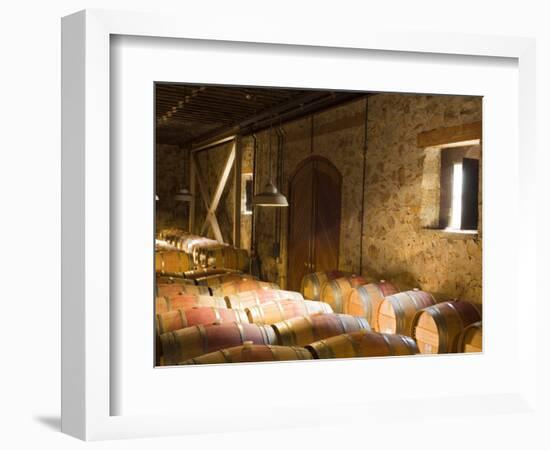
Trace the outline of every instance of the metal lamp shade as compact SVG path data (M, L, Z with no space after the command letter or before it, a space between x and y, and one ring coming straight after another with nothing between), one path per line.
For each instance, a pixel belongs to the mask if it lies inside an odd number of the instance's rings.
M268 182L262 192L254 196L252 203L254 206L269 207L288 207L288 202L285 196L279 192L277 188L272 184L274 183Z
M184 202L188 202L192 200L193 198L192 194L186 189L183 189L176 193L174 197L175 201Z

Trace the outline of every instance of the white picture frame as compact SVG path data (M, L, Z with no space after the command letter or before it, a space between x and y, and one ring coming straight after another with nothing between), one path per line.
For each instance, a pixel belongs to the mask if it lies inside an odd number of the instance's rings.
M533 39L428 33L422 34L359 30L330 36L312 31L306 36L289 29L270 36L254 28L224 26L213 29L169 15L87 10L65 17L62 23L62 178L62 432L87 440L140 437L332 424L370 424L391 434L391 423L411 417L439 421L434 434L443 436L456 421L497 431L509 418L528 427L542 418L542 407L536 403L537 354L534 345L537 331L528 318L538 308L535 284L522 286L522 309L517 308L519 280L528 279L535 271L536 240L534 233L536 214L531 176L535 166L535 44ZM170 39L179 51L177 42L202 43L204 52L215 51L218 58L238 58L241 51L252 66L255 58L273 59L293 57L293 66L325 65L324 79L317 79L315 87L332 86L330 62L339 59L342 65L360 63L363 53L375 54L371 90L393 86L406 91L484 95L484 165L499 161L501 171L511 176L505 185L494 185L503 180L484 166L484 312L490 319L495 301L504 291L495 283L500 276L511 286L498 323L489 320L484 328L486 343L500 342L508 326L507 350L499 344L477 357L454 355L408 359L385 359L268 364L182 369L155 369L137 355L126 352L128 327L114 300L121 291L110 277L120 252L129 251L117 239L115 217L130 221L152 211L154 192L148 190L152 176L146 151L153 151L153 141L136 142L136 156L146 155L133 166L138 173L149 173L140 195L150 195L152 204L137 209L125 202L128 187L121 180L121 165L113 159L112 147L120 146L121 133L111 130L111 110L116 92L112 89L113 59L122 54L129 65L139 58L139 45L128 53L112 48L114 41L132 39ZM220 375L230 385L249 375L254 390L261 386L256 380L311 380L311 392L302 392L285 383L291 395L284 399L275 387L268 402L243 401L237 389L215 394L220 401L207 417L197 397L190 396L189 408L178 406L170 412L154 409L149 383L170 387L176 377L209 386ZM374 367L387 375L386 380L396 390L385 399L367 400L364 393L350 399L344 382L341 397L313 395L323 391L319 373L330 381L345 375L355 379ZM456 63L482 71L500 70L491 58L506 62L504 80L482 81L478 90L473 83L467 91L446 92L451 81L438 77ZM440 73L423 73L423 86L412 80L403 83L403 66L419 64L426 67L445 54ZM411 381L429 373L434 390L421 389L408 394L397 385L405 368ZM138 121L151 122L139 137L147 137L154 119L140 106L117 123L123 128ZM136 279L148 274L148 257L153 245L151 227L150 241L136 251ZM280 72L262 80L273 85L302 85L296 74ZM259 83L259 78L243 80L243 72L236 72L195 82ZM451 385L442 375L475 373L476 381L466 380L464 387ZM509 111L501 111L503 88L517 82ZM512 231L506 234L492 218L503 218L506 206L512 214L506 226ZM147 330L147 314L153 322L152 309L135 318L135 328ZM142 242L152 218L136 229L137 242ZM504 267L502 244L507 238L511 267ZM135 339L153 348L152 330ZM350 78L341 88L367 87ZM152 276L141 290L152 298ZM153 58L168 41L159 41L149 55ZM507 150L497 157L490 150L497 145ZM136 75L136 87L148 77L147 73ZM132 100L138 107L148 96ZM314 54L314 60L307 60L307 52ZM138 381L133 386L128 372ZM472 406L478 419L472 420ZM406 437L395 436L396 442Z

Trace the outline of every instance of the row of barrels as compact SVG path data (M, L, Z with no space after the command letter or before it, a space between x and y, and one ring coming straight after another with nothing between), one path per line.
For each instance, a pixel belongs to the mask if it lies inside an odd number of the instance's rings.
M190 254L177 249L160 249L155 252L155 272L165 274L181 274L198 269L206 269L210 268L217 269L241 271L247 271L249 267L249 258L247 250L228 246L219 246L204 248L198 248L195 254Z
M244 274L219 274L195 279L192 285L187 278L157 276L156 291L157 355L161 356L162 350L159 339L160 334L199 324L204 324L234 322L249 322L247 312L252 317L259 316L251 321L273 322L291 315L299 314L307 314L326 310L320 302L305 302L300 293L280 290L277 285L260 281ZM276 309L272 307L265 310L252 309L253 306L277 300L296 300L277 303ZM244 311L246 307L251 307L250 311Z
M297 293L289 291L275 290L259 290L234 294L223 297L195 294L188 294L172 296L156 296L156 315L165 314L170 317L180 310L186 311L195 308L212 308L238 310L243 310L253 323L273 323L279 320L303 314L328 313L333 312L329 305L323 302L305 300Z
M247 250L220 243L215 240L195 235L177 229L175 230L163 230L155 241L156 257L155 266L157 272L177 274L200 268L214 268L247 271L249 267L249 256Z
M398 292L392 284L384 282L362 284L366 279L351 275L351 281L337 280L336 284L342 303L335 302L333 297L327 302L307 300L299 293L277 289L275 285L251 279L237 279L222 282L214 287L197 284L193 286L181 282L181 287L174 287L175 282L158 284L157 311L157 350L164 364L178 364L201 357L205 354L215 353L224 361L238 361L245 342L250 346L263 346L258 355L272 355L273 360L282 360L281 351L285 355L305 355L303 348L315 358L361 356L369 356L366 352L353 354L344 352L350 333L363 332L380 335L379 339L396 339L415 342L414 353L442 353L458 351L475 351L476 346L481 344L481 324L471 321L477 318L481 321L481 314L476 314L477 308L466 302L446 302L437 304L432 295L418 290ZM339 314L329 302L336 306L340 305L354 314ZM315 347L325 349L316 353L307 346L320 341ZM190 293L188 289L199 289L207 287L209 296L206 291ZM276 349L280 346L295 347L293 351ZM233 347L238 354L227 353Z
M169 277L157 277L155 288L156 297L172 297L188 295L197 295L226 296L248 292L253 293L258 290L272 290L280 288L276 284L262 281L243 275L234 274L230 275L223 275L211 277L203 282L200 278L195 284L188 283L186 279ZM293 293L293 295L298 295L303 298L300 293ZM215 277L215 281L211 279Z
M202 324L233 322L238 323L252 323L258 325L272 325L278 338L278 342L284 345L295 345L307 343L319 336L317 328L327 326L331 331L346 332L348 324L361 323L363 328L372 329L365 318L342 314L333 314L329 305L323 302L293 299L284 299L285 295L280 293L282 299L273 299L268 302L259 304L248 295L245 301L238 297L228 303L227 298L197 296L193 298L185 298L186 302L182 303L183 297L171 298L173 309L169 310L164 307L164 303L157 303L157 328L161 334L201 323ZM462 301L447 301L414 312L411 320L410 311L403 315L404 305L393 301L389 317L393 327L384 329L384 334L394 334L414 338L418 345L420 353L480 352L482 334L481 315L474 304ZM411 323L409 327L403 327L399 322L404 318Z
M272 345L290 347L304 347L310 344L332 337L362 330L371 331L366 319L341 314L327 313L318 313L296 316L272 324L247 322L248 317L238 312L234 312L236 321L218 322L189 326L160 334L159 337L161 354L163 359L163 364L171 365L178 364L205 354L241 345L248 341L256 345Z
M481 351L482 331L481 321L482 317L480 306L464 301L455 300L438 303L432 294L417 289L401 292L392 284L383 280L369 283L365 277L333 271L306 275L302 283L302 291L304 295L319 299L329 304L336 313L342 313L366 318L374 330L379 332L409 336L415 338L422 353L444 353L468 351L468 352Z
M248 340L257 345L305 346L317 341L362 330L371 331L371 327L365 318L333 313L328 305L321 302L293 299L273 300L258 304L235 302L232 306L249 306L244 309L229 309L230 305L213 297L206 297L212 306L191 306L191 309L179 308L170 312L157 314L157 326L159 342L158 348L162 355L164 364L176 364L202 354L241 344ZM378 333L384 336L400 336L399 339L407 341L416 338L417 353L444 353L453 351L471 351L480 341L476 326L481 326L475 323L463 330L451 316L442 314L452 319L448 321L451 326L428 329L422 320L418 320L417 335ZM325 349L320 355L331 354L335 357L348 357L349 353L333 349L331 343L328 347L318 344ZM419 334L421 328L425 334L431 332L429 341L423 340ZM456 337L459 341L457 350L453 350L449 344ZM334 340L335 347L340 348L341 344ZM444 307L450 302L437 305ZM197 296L196 301L203 305ZM462 305L468 302L455 302Z
M415 342L410 338L397 335L386 335L363 330L347 333L312 342L304 347L263 344L255 344L251 341L246 341L243 345L222 349L183 361L179 365L249 362L282 361L362 357L395 356L413 355L418 353Z
M338 335L316 341L302 347L265 344L254 344L254 341L246 341L241 345L210 352L179 363L181 365L189 365L225 363L259 362L342 358L367 357L398 356L414 355L420 353L417 344L411 337L401 335L377 333L366 330L357 331ZM469 339L473 336L481 337L477 332L479 324L474 324L467 327L462 335L463 339ZM476 344L480 350L480 339ZM471 344L464 344L466 347Z
M193 255L199 247L205 247L220 246L219 242L216 240L193 234L181 229L173 228L171 229L167 229L161 230L158 234L158 240L169 245L173 248L184 252L191 255Z

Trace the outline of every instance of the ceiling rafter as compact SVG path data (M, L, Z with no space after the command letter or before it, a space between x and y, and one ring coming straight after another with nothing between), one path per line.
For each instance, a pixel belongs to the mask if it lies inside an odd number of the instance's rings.
M364 95L359 93L337 93L325 90L294 89L288 88L262 88L239 86L198 85L158 83L155 90L156 132L156 142L161 143L175 143L182 146L193 147L223 133L243 132L267 126L273 121L279 121L283 118L298 117L305 112L309 113L323 107L354 96Z

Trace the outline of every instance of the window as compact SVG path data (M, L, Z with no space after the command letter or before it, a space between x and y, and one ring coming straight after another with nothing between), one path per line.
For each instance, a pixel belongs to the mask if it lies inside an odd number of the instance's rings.
M478 232L481 199L480 182L481 174L480 170L481 150L480 140L471 140L464 142L458 142L425 148L425 153L422 183L422 196L421 223L423 228L451 233L474 234Z
M479 145L441 149L440 166L440 193L439 224L438 228L450 231L469 230L477 230L478 218L479 163Z

